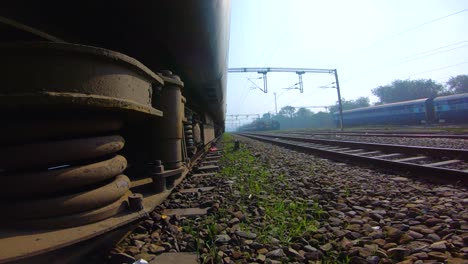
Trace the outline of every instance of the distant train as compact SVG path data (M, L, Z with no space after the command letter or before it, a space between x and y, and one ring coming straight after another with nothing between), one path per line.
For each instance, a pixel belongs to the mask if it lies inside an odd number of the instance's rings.
M368 107L343 111L343 124L346 126L371 125L381 125L392 124L401 125L447 123L468 123L468 93L432 98L427 98ZM339 111L333 114L335 123L339 126Z
M280 124L278 121L274 120L256 120L249 124L243 126L239 128L239 131L258 131L275 130L279 130L280 128Z

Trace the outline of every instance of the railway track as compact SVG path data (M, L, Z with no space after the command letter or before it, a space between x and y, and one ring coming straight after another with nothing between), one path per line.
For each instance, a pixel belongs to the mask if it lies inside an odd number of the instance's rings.
M314 136L349 136L364 137L362 136L369 137L392 137L399 138L403 137L410 138L435 138L458 139L468 139L468 135L460 134L444 134L430 133L408 132L403 133L393 132L301 132L291 132L291 134L303 135Z
M253 133L244 133L240 135L266 142L309 153L313 153L328 158L336 160L354 162L368 165L372 165L387 170L406 172L419 177L433 181L440 182L461 184L465 186L468 185L468 151L461 149L438 148L384 144L318 139L298 136L296 135Z

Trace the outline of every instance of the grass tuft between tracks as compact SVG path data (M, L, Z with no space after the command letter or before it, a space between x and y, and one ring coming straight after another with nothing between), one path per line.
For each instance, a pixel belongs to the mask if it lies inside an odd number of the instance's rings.
M223 263L227 255L236 263L255 262L258 255L255 251L245 249L243 239L230 241L228 246L216 242L218 235L230 235L233 239L233 231L238 230L256 234L255 241L264 244L272 244L284 246L289 246L294 243L302 243L306 237L312 237L319 225L319 220L325 220L325 211L319 206L318 202L299 198L291 199L290 194L294 186L284 174L277 173L265 164L260 155L242 146L238 150L234 149L234 138L231 134L225 133L222 139L224 152L221 162L221 172L215 177L220 177L231 186L224 194L224 200L218 209L208 215L186 223L183 227L184 232L190 234L193 240L193 249L199 253L201 263ZM318 263L326 264L331 263L349 263L341 257L325 254ZM227 224L240 210L243 216L237 228ZM280 262L287 263L296 260L283 257ZM237 257L232 257L236 253Z
M311 204L304 200L290 200L286 191L289 187L289 182L283 174L272 173L256 156L247 149L242 147L238 150L234 150L234 137L229 134L224 134L223 139L225 152L222 161L224 165L221 171L221 176L227 179L233 181L233 196L237 201L242 210L246 215L250 215L240 226L243 231L248 231L256 233L258 242L267 243L277 239L282 245L288 245L292 240L301 238L305 232L314 232L317 228L317 223L316 218L321 218L323 211L317 204Z

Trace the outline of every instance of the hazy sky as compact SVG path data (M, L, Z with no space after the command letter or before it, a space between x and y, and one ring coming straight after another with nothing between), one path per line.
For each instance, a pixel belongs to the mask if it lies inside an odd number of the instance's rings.
M392 80L429 78L444 84L451 76L468 73L468 0L360 0L346 1L330 0L324 1L306 0L302 1L288 0L232 0L231 31L229 57L229 67L281 67L338 69L342 98L353 99L363 96L369 96L372 102L378 101L376 97L372 96L371 89L381 85L389 84ZM304 84L304 93L294 90L282 89L293 85L298 82L298 76L294 73L268 73L268 94L256 89L251 89L254 85L247 79L261 77L255 73L230 73L228 77L227 96L227 114L262 114L268 112L274 113L274 97L273 92L277 92L278 111L282 106L315 106L332 105L337 99L336 89L318 88L334 82L334 76L330 74L305 74L303 78ZM264 82L260 79L251 79L262 87ZM232 123L227 121L227 128L232 127Z

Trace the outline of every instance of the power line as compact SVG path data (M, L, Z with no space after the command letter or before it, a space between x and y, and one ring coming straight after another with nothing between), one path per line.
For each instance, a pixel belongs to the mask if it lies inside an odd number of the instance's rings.
M290 90L285 89L287 90L282 91L282 93L281 93L276 96L278 100L283 94L284 94ZM266 106L270 104L270 102L267 102L265 103L259 107L255 108L257 109L260 109L265 107Z
M410 77L426 73L440 70L453 67L468 63L468 61L466 61L461 63L460 63L444 67L434 69L422 72L417 73L412 75L409 75L408 78L412 78Z
M243 101L245 95L249 90L247 86L247 83L245 79L244 81L244 85L242 86L243 88L241 95L239 99L239 101Z
M429 50L419 53L414 54L394 61L392 61L396 63L402 61L403 61L407 59L412 59L410 58L415 57L421 55L438 50L445 48L446 48L468 42L468 41L463 41L459 42L443 46L433 49ZM380 66L377 66L378 68L386 66L392 63L393 62L388 62L390 63L386 63ZM462 47L458 47L456 48L460 48ZM463 47L467 46L465 45L466 46L461 46ZM446 51L448 51L447 49Z
M250 77L247 77L244 82L244 90L242 95L239 101L241 106L242 104L243 106L244 101L246 100L248 96L251 91L251 89L247 86L248 82L248 78ZM248 89L245 89L246 88Z
M449 17L462 13L468 11L468 8L442 17L440 17L426 22L411 28L403 31L394 35L387 39L386 40L390 39L395 37L409 32L424 26L435 22L446 18Z
M408 29L400 32L387 38L380 41L379 42L385 41L391 39L409 32L434 22L450 17L454 15L468 11L468 9L463 9L465 10L458 11L445 16L434 19L421 24Z
M448 76L447 76L435 79L437 81L444 82L444 83L448 81L450 78L455 77L452 75Z
M402 60L424 54L434 51L453 46L468 42L468 41L462 41L460 42L454 43L449 45L443 46L433 49L412 55L393 61L395 62L400 62L394 64L388 63L376 67L377 69L369 71L363 72L362 74L358 74L354 76L355 77L349 79L343 80L343 82L347 82L351 80L357 79L360 76L368 75L369 73L381 71L385 70L392 67L407 63L413 61L428 57L447 52L461 48L463 48L468 47L468 45L465 45L442 51L433 53L423 56L404 61L402 61ZM373 67L368 67L371 68L375 68ZM383 67L386 66L388 67Z
M376 46L381 43L388 40L404 34L424 26L430 24L444 19L461 13L468 11L468 9L463 9L463 10L452 13L445 16L434 19L423 23L418 25L402 31L383 39L377 41L372 44L371 44L365 49L361 52L366 51L375 46ZM353 54L356 55L356 54L357 53Z
M407 63L413 61L421 59L432 56L443 53L458 49L466 47L468 47L468 45L465 45L458 47L434 53L423 56L408 60L398 63L390 65L381 69L378 70L384 70L390 68L394 66L396 66Z

